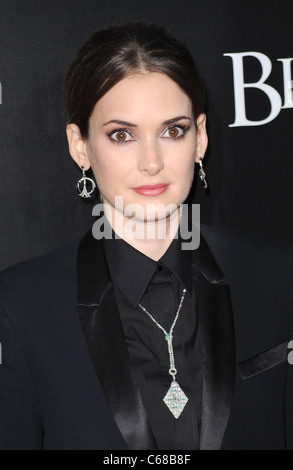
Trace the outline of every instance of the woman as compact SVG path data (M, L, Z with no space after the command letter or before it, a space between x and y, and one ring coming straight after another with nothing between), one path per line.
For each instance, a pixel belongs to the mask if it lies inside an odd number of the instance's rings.
M204 90L190 54L186 48L162 28L144 23L131 23L96 32L80 50L70 68L66 83L66 96L69 119L67 134L71 155L82 171L77 190L82 197L89 197L96 183L84 173L92 167L106 216L80 243L21 264L2 273L0 282L2 365L0 369L1 396L0 413L0 448L12 449L284 449L291 447L290 386L286 357L291 315L290 260L288 248L279 243L208 227L201 227L201 239L198 249L183 249L182 223L184 218L180 209L188 195L194 176L194 163L200 163L200 178L207 185L202 165L207 143Z

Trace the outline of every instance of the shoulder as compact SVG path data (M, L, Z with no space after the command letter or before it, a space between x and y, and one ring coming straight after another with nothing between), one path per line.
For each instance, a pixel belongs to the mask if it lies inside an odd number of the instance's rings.
M74 242L29 260L19 263L8 268L0 273L0 302L4 308L20 310L27 305L36 305L45 304L55 297L55 299L61 298L65 291L69 289L75 283L76 275L76 262L78 246L79 242Z
M260 304L273 304L277 299L287 305L291 305L292 289L292 250L290 246L276 239L259 234L230 230L202 225L201 228L201 234L208 244L216 260L232 289L238 296L244 305L249 297Z
M201 224L201 234L208 244L218 262L227 269L237 269L237 265L243 269L254 269L257 271L267 272L268 269L273 269L274 272L282 271L291 269L292 257L292 248L285 243L272 237L256 233L227 229L219 227L210 226Z
M276 239L259 234L230 230L202 225L201 234L209 246L229 285L234 313L234 320L238 341L238 350L241 357L246 358L255 354L259 351L267 349L286 340L292 319L292 256L290 246Z
M265 252L269 247L280 253L290 251L290 246L284 242L271 236L253 232L240 230L231 229L203 224L201 224L201 232L208 242L208 240L216 247L223 248L229 245L231 250L239 249L260 250Z
M30 281L28 280L36 281L39 279L44 280L53 277L58 277L64 270L68 269L73 262L77 263L75 256L77 252L79 242L73 242L73 243L62 246L56 249L17 264L10 266L0 273L0 285L3 283L11 283L15 284L15 280Z

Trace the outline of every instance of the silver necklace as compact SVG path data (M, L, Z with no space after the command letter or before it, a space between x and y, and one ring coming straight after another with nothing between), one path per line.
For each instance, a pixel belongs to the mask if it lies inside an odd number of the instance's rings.
M182 297L181 298L178 309L176 313L175 318L168 334L165 330L146 309L140 303L139 306L149 317L164 334L168 345L168 349L170 362L169 374L172 376L173 380L169 389L163 400L169 409L176 419L180 416L184 408L188 401L187 397L180 387L177 381L175 380L177 372L175 365L174 355L173 348L173 330L176 324L180 311L182 307L186 291L186 289L183 289Z

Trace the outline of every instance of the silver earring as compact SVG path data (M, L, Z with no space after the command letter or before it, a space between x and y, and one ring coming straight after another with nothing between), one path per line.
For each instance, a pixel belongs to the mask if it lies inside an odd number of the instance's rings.
M208 185L206 179L206 173L204 171L203 166L202 159L200 156L199 161L199 165L200 167L199 172L199 176L202 182L204 189L207 189Z
M82 177L77 183L77 184L76 188L79 196L83 198L90 198L94 191L96 187L94 180L88 177L86 177L85 173L84 166L79 167L81 168L83 176ZM92 186L90 190L88 192L87 185L87 181L89 181Z

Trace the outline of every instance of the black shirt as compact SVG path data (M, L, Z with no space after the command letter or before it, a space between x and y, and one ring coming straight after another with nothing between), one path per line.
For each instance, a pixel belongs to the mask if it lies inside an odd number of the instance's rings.
M181 250L181 238L174 239L166 252L158 262L152 260L121 239L103 239L106 257L117 300L131 364L142 398L157 445L158 449L179 450L198 449L202 393L202 361L201 342L198 319L196 315L196 300L190 261L190 251ZM163 401L173 379L169 372L170 363L167 345L164 334L137 304L141 303L163 328L169 332L181 299L183 288L187 290L181 311L173 332L173 343L175 364L177 371L176 380L188 398L188 402L177 420Z

